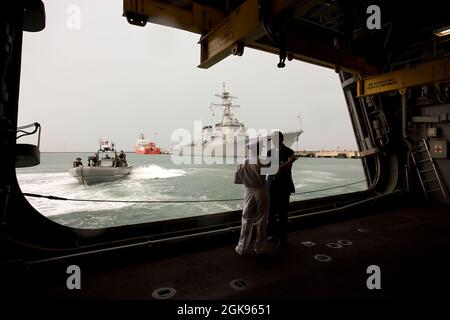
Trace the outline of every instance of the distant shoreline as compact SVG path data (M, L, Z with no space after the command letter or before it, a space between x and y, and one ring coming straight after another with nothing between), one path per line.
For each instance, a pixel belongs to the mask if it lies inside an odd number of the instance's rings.
M41 151L41 155L43 153L96 153L93 151ZM134 151L123 151L126 153L134 153Z

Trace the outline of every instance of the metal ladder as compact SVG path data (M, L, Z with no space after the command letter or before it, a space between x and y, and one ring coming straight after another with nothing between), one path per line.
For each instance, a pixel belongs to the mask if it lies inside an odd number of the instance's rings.
M441 192L443 196L447 201L448 195L445 187L442 182L436 167L431 156L427 143L425 138L419 142L415 151L411 153L414 164L418 173L419 179L425 194L426 199L429 199L428 194L435 192Z

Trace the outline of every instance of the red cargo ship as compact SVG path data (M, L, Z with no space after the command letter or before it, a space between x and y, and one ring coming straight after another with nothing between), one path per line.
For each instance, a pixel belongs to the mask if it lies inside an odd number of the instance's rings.
M135 153L138 154L161 154L161 150L158 146L157 148L155 143L145 139L143 134L141 134L141 138L140 139L136 141L135 148Z

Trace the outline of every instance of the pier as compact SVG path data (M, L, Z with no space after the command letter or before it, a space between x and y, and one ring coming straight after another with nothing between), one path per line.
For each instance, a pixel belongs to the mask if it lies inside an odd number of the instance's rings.
M295 156L296 155L300 157L323 158L358 158L361 156L360 155L359 151L347 150L328 150L314 151L300 150L295 152Z

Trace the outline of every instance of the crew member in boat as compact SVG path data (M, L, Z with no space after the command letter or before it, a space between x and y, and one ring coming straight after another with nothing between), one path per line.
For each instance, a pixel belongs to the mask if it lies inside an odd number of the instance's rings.
M119 166L127 167L127 164L126 155L123 150L121 150L118 157L119 157L120 163L119 161Z
M98 156L99 155L95 154L93 156L92 162L93 160L93 166L97 166L98 164L98 159L99 161Z
M91 160L92 162L92 166L97 166L98 164L98 158L97 154L94 154L88 158L88 166L91 166Z
M238 167L235 175L235 179L234 183L239 184L244 184L245 188L243 209L242 216L242 224L240 236L238 244L234 250L240 255L244 255L251 252L250 244L252 236L253 224L256 223L256 240L252 251L256 254L263 254L266 237L266 229L268 216L269 202L269 195L266 183L265 175L262 174L261 169L263 166L259 159L260 146L257 141L256 143L249 145L249 155Z
M81 158L77 157L75 161L73 163L73 167L78 167L83 165L82 160Z

